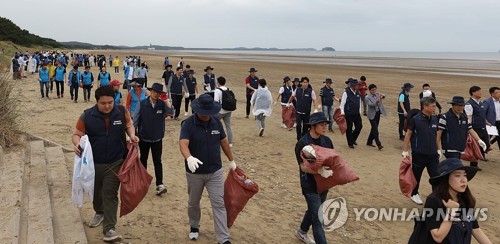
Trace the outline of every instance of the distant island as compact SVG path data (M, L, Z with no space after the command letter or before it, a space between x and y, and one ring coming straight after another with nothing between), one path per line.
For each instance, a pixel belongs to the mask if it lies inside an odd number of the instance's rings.
M336 51L334 48L330 47L325 47L320 51Z

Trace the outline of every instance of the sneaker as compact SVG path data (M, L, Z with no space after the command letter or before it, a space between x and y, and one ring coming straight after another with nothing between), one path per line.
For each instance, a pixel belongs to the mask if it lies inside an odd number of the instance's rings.
M191 228L189 235L189 239L192 240L197 240L199 237L199 229L197 228Z
M106 242L111 242L120 241L122 238L123 237L114 230L115 229L109 229L104 235L103 240Z
M308 234L303 232L302 230L298 229L297 229L295 233L295 235L298 239L307 244L315 244L315 241L310 238Z
M231 242L229 241L225 241L225 242L221 244L231 244Z
M293 128L296 128L297 124L295 123L294 122Z
M98 226L103 222L104 216L103 214L98 214L96 213L92 220L88 223L89 227L93 228Z
M158 185L156 188L156 195L161 195L165 193L167 193L167 188L164 187L164 185Z
M412 196L411 199L413 202L419 205L423 205L423 202L420 197L419 194L416 194Z
M231 144L230 142L229 147L232 148L233 146L232 142Z
M281 128L287 128L285 124L283 122L281 125Z
M259 136L262 137L264 133L264 128L261 128L259 131Z
M188 116L188 112L186 112L185 111L184 116Z

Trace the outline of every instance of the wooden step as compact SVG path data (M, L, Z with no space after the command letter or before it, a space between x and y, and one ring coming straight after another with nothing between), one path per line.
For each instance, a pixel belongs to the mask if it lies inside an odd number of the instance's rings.
M25 155L25 151L22 147L9 149L12 150L7 154L4 153L2 148L0 146L0 182L2 182L0 185L0 216L2 216L0 223L0 243L19 243L20 239L21 204L22 202L23 183L24 167L25 163L24 159Z
M44 143L43 141L31 141L30 144L31 153L30 162L30 168L28 192L29 203L28 209L28 218L27 243L54 243L53 218L48 186L47 179L47 167Z
M82 222L79 210L73 203L71 198L72 194L71 190L72 184L70 176L66 164L66 159L61 147L45 147L48 170L48 180L51 204L52 204L53 222L55 243L77 243L81 244L88 243Z

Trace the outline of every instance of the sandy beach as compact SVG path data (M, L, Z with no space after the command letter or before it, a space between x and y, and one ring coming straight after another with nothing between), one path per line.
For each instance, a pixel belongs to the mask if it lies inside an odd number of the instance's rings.
M122 62L126 55L139 55L150 67L148 83L161 82L163 58L168 55L175 66L181 56L196 72L195 76L200 84L205 66L213 66L215 75L226 77L228 87L234 91L238 100L238 107L232 116L235 162L260 186L260 192L251 199L230 230L233 243L300 243L294 234L306 209L306 203L301 193L298 168L294 153L296 132L280 128L281 118L281 108L275 105L272 117L266 119L265 137L259 137L257 126L253 118L245 119L245 88L244 81L250 67L256 67L258 78L265 78L275 100L284 76L297 77L308 76L314 89L318 94L325 78L332 78L336 96L341 96L346 78L366 75L368 84L375 83L379 91L386 94L385 105L389 115L381 119L380 136L384 149L380 151L365 145L370 129L368 118L363 116L363 127L356 149L348 148L346 140L335 125L335 132L326 134L332 139L335 148L349 164L360 178L357 182L335 187L329 191L328 199L342 197L346 199L349 216L346 224L340 228L326 234L329 243L406 243L413 229L413 221L378 221L356 220L354 208L407 208L409 212L413 208L422 208L400 193L398 181L399 166L401 162L402 142L398 139L396 106L398 94L403 83L410 82L416 86L410 95L411 107L418 107L418 97L423 83L429 83L445 113L450 107L447 103L455 94L469 98L468 89L475 84L482 88L483 99L489 98L488 87L498 86L498 61L385 58L340 57L329 59L322 57L303 57L259 55L233 55L229 57L215 53L205 54L201 52L84 51L90 53L118 56ZM188 240L187 192L185 171L178 145L180 122L168 119L163 146L164 182L169 192L161 197L155 196L153 183L146 197L136 210L118 220L117 230L130 243L194 243ZM55 87L50 100L41 99L36 76L28 74L28 78L16 82L13 97L19 102L22 130L72 148L71 137L78 116L95 102L83 103L83 98L76 104L70 101L69 86L65 86L65 98L56 99ZM483 170L468 184L477 200L477 207L488 208L488 219L478 223L493 243L500 243L500 209L495 207L500 201L500 152L496 143L488 156L489 162L480 161L479 165ZM210 202L205 191L202 201L202 217L200 237L196 243L216 243ZM102 227L92 229L86 226L85 230L90 243L101 243ZM94 214L91 203L87 202L81 210L82 221L87 224ZM422 199L432 192L428 181L428 173L423 173L420 191ZM123 81L123 72L120 66L120 74L116 75L108 68L112 78ZM68 169L72 169L72 153L67 153ZM148 171L154 176L151 156ZM224 169L227 175L227 159L223 158ZM99 68L92 67L95 78Z

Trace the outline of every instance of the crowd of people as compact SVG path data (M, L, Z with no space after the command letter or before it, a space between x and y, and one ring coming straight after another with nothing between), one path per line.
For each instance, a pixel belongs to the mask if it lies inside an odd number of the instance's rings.
M141 162L146 168L150 150L152 155L156 181L156 195L162 195L168 191L163 181L161 156L163 149L162 140L165 134L165 118L180 120L182 99L185 102L184 114L186 118L182 123L179 140L180 150L185 160L186 177L188 184L188 215L190 227L189 238L194 241L199 238L200 220L200 200L204 187L209 192L214 219L215 234L219 243L230 243L222 192L224 179L222 168L221 151L226 155L231 169L237 168L231 149L235 141L231 127L231 116L236 107L236 98L223 76L215 76L213 66L206 66L200 85L194 76L196 72L181 58L174 70L167 56L164 61L163 84L155 83L148 87L147 82L149 67L139 56L124 57L123 76L112 79L106 67L115 67L115 75L119 73L120 62L118 57L83 54L66 54L58 52L36 52L33 57L28 53L16 53L12 60L14 79L18 78L26 59L28 67L31 59L36 65L28 71L38 72L41 96L48 98L54 82L58 99L64 97L64 83L70 86L71 101L78 102L78 88L83 88L84 102L90 101L95 78L89 67L96 65L100 66L95 94L96 104L84 112L78 120L73 137L76 155L80 153L78 146L81 135L88 134L95 155L96 171L96 185L94 201L95 216L89 225L94 228L103 222L104 241L112 241L122 238L116 231L116 217L118 181L108 169L118 170L123 161L124 147L124 132L139 145ZM256 76L258 69L250 68L244 80L246 100L245 118L249 118L251 112L257 124L258 137L264 136L266 117L271 116L273 105L281 105L283 122L280 126L292 131L295 126L297 143L295 150L299 167L302 192L307 203L307 210L300 226L294 234L304 243L326 243L325 233L318 217L319 206L326 200L327 191L317 193L313 175L318 174L326 178L332 175L331 170L323 168L314 172L303 165L300 152L303 147L312 144L333 149L333 143L326 133L333 133L334 113L336 107L348 126L345 134L348 147L354 150L358 144L357 140L363 128L362 120L366 115L371 127L366 145L383 150L379 128L380 118L387 115L384 103L386 95L378 91L377 84L367 82L367 77L350 78L345 81L346 87L342 90L340 98L335 95L332 78L325 78L318 95L310 84L309 77L293 78L285 76L274 101L266 80ZM402 157L411 157L413 173L417 181L410 200L417 204L424 204L419 194L420 180L425 167L432 180L433 193L427 199L425 207L434 208L473 208L475 204L467 186L468 182L479 169L478 162L470 162L470 166L463 166L459 159L466 148L467 134L471 136L481 148L484 159L492 148L490 144L498 142L498 137L489 138L487 126L494 126L500 131L500 87L489 88L490 98L484 99L480 87L472 86L469 91L470 99L455 95L449 102L451 108L444 112L429 84L423 84L418 106L411 106L409 93L415 88L411 83L404 83L396 102L399 121L399 138L402 142ZM471 231L459 239L455 234L460 226L453 223L465 223L465 216L451 214L452 218L442 219L430 227L429 235L436 243L445 240L451 242L469 240L472 234L481 243L490 243L475 221L470 227ZM285 125L286 110L295 108L294 125ZM312 226L314 241L306 234ZM126 100L122 100L121 88L126 90ZM72 63L73 68L66 72L66 65ZM450 178L449 184L441 179ZM193 114L188 116L190 106Z

